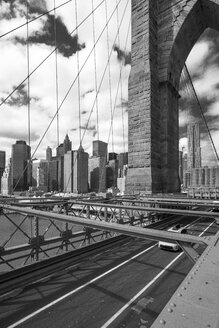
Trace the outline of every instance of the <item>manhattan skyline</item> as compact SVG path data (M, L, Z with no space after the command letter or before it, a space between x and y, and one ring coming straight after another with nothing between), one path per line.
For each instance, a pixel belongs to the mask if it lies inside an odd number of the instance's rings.
M77 73L77 54L79 54L79 67L82 65L93 45L92 22L92 16L71 35L71 31L75 29L76 21L74 3L69 1L69 4L47 14L29 25L29 49L30 71L40 63L54 48L54 36L51 28L52 22L56 21L57 35L57 40L63 43L61 50L57 51L58 77L58 103L60 104ZM219 79L218 57L219 41L218 33L207 29L192 50L187 60L187 65L192 76L194 84L204 108L216 147L219 148L219 136L217 119L219 114L219 98L217 90ZM91 55L80 76L80 97L78 97L77 81L60 110L59 118L60 122L59 145L63 140L67 132L73 144L73 149L77 149L80 143L79 136L79 111L78 107L80 101L81 125L81 137L87 127L83 143L84 150L91 154L91 144L97 137L96 105L91 110L96 96L94 72L94 59ZM130 18L130 3L125 14L124 22L121 26L120 48L116 37L117 23L116 13L109 25L109 44L110 48L114 45L110 62L112 102L114 107L115 97L120 70L122 64L123 95L119 94L115 107L115 113L113 123L114 149L116 153L127 151L127 126L128 78L130 70L130 54L131 47L128 29ZM53 116L56 111L55 52L49 59L30 79L30 122L31 132L30 145L33 153ZM0 97L2 101L27 75L27 63L26 26L0 38L1 45L0 62L2 73L0 79ZM11 146L17 140L25 140L28 144L27 103L27 83L24 83L1 108L0 149L6 151L7 160L10 156ZM99 140L109 143L112 152L112 136L110 108L108 72L107 72L98 96L99 118ZM1 35L13 28L26 21L26 9L22 1L12 1L11 7L7 1L1 1ZM182 99L179 112L180 137L180 147L187 146L186 136L184 132L188 121L194 118L193 101L182 85L181 95ZM97 79L98 85L107 61L107 33L106 29L96 47ZM58 146L56 120L55 119L36 153L36 158L44 158L47 145L54 149ZM41 13L52 9L55 2L42 0L37 2L29 1L30 11L30 18L34 18ZM94 14L96 39L97 39L106 22L104 5L100 7ZM78 4L78 22L82 21L93 9L87 5L86 0L81 0ZM124 11L126 2L122 0L118 12L120 20ZM115 6L115 1L108 2L108 18ZM204 136L201 142L207 153L210 147ZM101 0L94 0L94 8L100 4ZM56 7L64 2L56 0ZM91 118L88 124L88 118L92 110ZM123 109L124 123L121 117Z

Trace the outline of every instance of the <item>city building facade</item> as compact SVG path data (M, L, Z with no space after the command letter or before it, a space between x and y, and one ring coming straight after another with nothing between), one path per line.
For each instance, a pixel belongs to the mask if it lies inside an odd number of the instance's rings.
M48 176L48 163L50 163L46 160L41 159L39 160L33 160L32 163L32 186L35 186L41 191L47 192L48 190L48 185L49 181Z
M5 151L0 151L0 194L1 192L1 181L3 174L5 170L5 167L6 155Z
M30 161L31 157L31 149L29 145L27 145L25 141L19 140L13 145L12 144L11 165L11 169L12 187L14 191L23 191L28 190L28 189L31 184L31 165Z
M4 195L10 195L12 192L12 187L11 170L11 160L7 165L3 173L1 181L1 193Z
M83 193L87 193L88 191L88 161L89 155L84 150L82 146L80 146L78 150L73 150L75 151L69 150L64 156L64 192Z

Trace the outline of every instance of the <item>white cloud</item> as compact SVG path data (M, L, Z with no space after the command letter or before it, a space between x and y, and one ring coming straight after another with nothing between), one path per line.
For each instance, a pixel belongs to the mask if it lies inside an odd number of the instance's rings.
M197 42L193 48L192 49L187 59L187 64L190 72L192 73L196 73L197 71L198 70L203 69L203 63L204 59L208 56L210 46L210 42L202 41L201 42Z
M30 78L30 96L31 140L32 154L40 139L44 134L56 111L56 87L55 54L52 54L49 59L38 68ZM0 78L0 97L4 99L27 75L27 49L25 44L11 42L14 37L26 38L26 26L1 39L0 66L1 73ZM28 113L27 106L13 107L6 102L1 108L0 116L1 118L0 149L7 149L7 158L11 152L11 146L18 139L28 140L28 131L27 118ZM67 132L73 143L73 148L77 149L79 142L79 134L78 85L76 81L59 111L60 135L60 144L64 139ZM64 57L58 52L58 101L60 106L77 74L77 56ZM98 97L99 111L99 136L101 140L107 141L110 127L109 78L107 69ZM85 42L86 47L79 52L80 68L89 54L93 45L92 16L78 29L79 43ZM88 60L80 75L80 95L95 88L94 69L94 53ZM99 85L108 59L107 52L107 36L106 29L96 47L97 80ZM30 71L36 68L45 57L53 50L52 46L34 43L29 46ZM45 157L46 146L57 147L57 121L55 117L35 156ZM75 29L74 2L68 4L56 10L56 16L60 15L69 32ZM116 90L119 76L120 64L117 59L117 55L114 51L110 62L112 90L112 106L114 106ZM85 112L81 117L81 126L86 125L95 97L95 91L81 98L81 111ZM114 131L115 149L121 150L121 133L122 129L120 108L116 108L114 124ZM95 12L95 32L97 40L105 24L105 9L104 4ZM25 17L17 15L14 19L1 21L1 34L25 22ZM78 4L78 22L82 21L91 11L91 2L88 6L87 0L81 0ZM109 26L110 50L115 39L116 33L117 19L115 14ZM130 10L129 6L121 31L120 39L123 50L126 37ZM83 142L84 148L91 151L91 143L94 138L92 130L87 130ZM126 65L123 69L123 98L127 99L127 81L130 68ZM47 17L29 24L29 33L40 30ZM96 127L96 106L94 106L89 125ZM115 6L116 1L110 1L108 5L108 18ZM54 0L46 1L48 10L53 8ZM119 15L121 19L124 8L124 2L119 8ZM94 7L99 4L101 0L94 0ZM60 5L64 1L56 0L56 6ZM119 91L117 105L121 102ZM127 112L125 118L125 125L127 128ZM23 90L27 90L27 83ZM6 5L5 11L8 9Z

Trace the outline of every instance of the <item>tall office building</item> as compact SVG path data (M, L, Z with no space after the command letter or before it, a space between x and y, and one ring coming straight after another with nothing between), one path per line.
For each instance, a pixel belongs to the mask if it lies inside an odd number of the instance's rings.
M88 153L84 152L84 150L82 146L81 145L77 151L68 151L64 156L64 191L66 192L83 193L87 193L88 191L88 157L89 157Z
M98 157L93 157L89 158L89 181L90 191L99 192L105 192L106 190L106 164L105 157L100 157L96 156Z
M7 165L3 173L1 181L1 192L3 195L7 195L11 194L12 190L11 171L11 159L10 161Z
M104 142L99 140L95 140L94 142L93 140L93 156L98 157L103 157L107 160L108 144Z
M199 123L195 123L191 124L188 124L187 128L188 148L187 167L188 171L191 171L192 168L200 168L201 166L201 156L200 137L200 132Z
M5 151L0 151L0 193L1 191L1 179L3 175L5 168L5 156L6 158L5 153Z
M48 162L48 191L58 191L60 190L58 182L58 180L59 164L60 164L57 158L52 158L52 160Z
M69 150L70 152L72 148L72 144L67 134L66 134L65 138L62 144L59 145L56 149L56 157L54 157L53 156L52 161L56 160L57 162L57 190L59 191L63 191L64 189L64 156Z
M106 168L107 158L108 144L102 141L96 140L97 141L93 141L93 155L89 160L89 183L90 189L91 191L100 192L105 192L106 190Z
M12 186L14 191L21 191L28 190L28 189L31 184L31 166L30 162L31 156L31 150L30 146L27 145L25 141L18 140L20 141L16 141L16 144L12 145L11 167Z
M64 156L64 154L65 154L72 149L72 144L69 138L68 134L66 134L65 138L63 143L59 145L56 149L56 156Z
M48 146L46 150L46 159L47 161L51 161L52 159L52 151L51 147Z
M35 186L41 191L47 192L48 190L48 161L46 160L41 159L39 160L33 160L32 165L32 185Z

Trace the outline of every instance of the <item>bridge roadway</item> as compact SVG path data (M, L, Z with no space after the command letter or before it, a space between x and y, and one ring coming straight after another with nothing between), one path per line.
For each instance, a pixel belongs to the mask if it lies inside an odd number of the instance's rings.
M0 303L0 328L9 327L35 328L44 327L80 328L133 327L147 328L152 324L173 293L193 266L192 262L181 252L170 252L158 249L157 243L142 239L128 238L126 243L114 245L109 249L94 255L76 265L72 264L63 272L58 272L54 275L26 287L19 295ZM183 220L186 226L190 222L188 229L190 234L199 235L211 235L217 233L218 227L212 219L202 218L201 220L196 218L191 225L191 219Z

